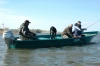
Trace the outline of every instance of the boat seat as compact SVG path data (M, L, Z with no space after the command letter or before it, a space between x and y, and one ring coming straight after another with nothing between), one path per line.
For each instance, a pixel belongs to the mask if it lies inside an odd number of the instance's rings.
M50 40L50 38L40 37L37 39L42 40Z
M56 37L56 39L62 39L62 37Z
M17 40L23 40L19 38L18 38Z
M37 39L42 40L50 40L50 38L40 37ZM56 39L62 39L62 37L56 37Z

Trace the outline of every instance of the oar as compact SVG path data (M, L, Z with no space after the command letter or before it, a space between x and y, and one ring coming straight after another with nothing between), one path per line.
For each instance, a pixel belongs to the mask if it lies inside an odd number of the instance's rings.
M100 22L100 20L98 20L98 21L94 23L87 27L88 28L97 23Z

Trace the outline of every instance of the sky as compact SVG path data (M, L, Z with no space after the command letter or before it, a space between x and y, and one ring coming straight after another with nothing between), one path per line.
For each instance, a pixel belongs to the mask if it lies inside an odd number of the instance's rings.
M82 22L82 26L83 28L87 28L87 31L100 31L100 22L98 22L100 19L100 0L0 0L0 28L3 28L3 23L4 25L4 27L7 28L14 29L18 29L20 25L21 24L26 20L28 20L32 23L29 26L30 29L36 29L49 30L51 26L55 26L57 29L57 31L61 31L60 32L64 30L67 26L71 24L75 24L77 21L81 21ZM74 30L74 27L73 28Z

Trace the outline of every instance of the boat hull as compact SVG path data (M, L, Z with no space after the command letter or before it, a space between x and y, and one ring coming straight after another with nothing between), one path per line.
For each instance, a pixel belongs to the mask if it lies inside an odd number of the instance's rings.
M97 35L98 32L84 32L83 34L87 36L80 38L69 38L65 39L59 38L61 39L57 38L59 39L49 39L50 35L49 37L49 35L40 35L36 37L40 38L42 37L49 38L43 40L20 40L14 39L12 44L11 45L7 45L11 48L41 48L54 47L68 46L82 45L85 45L89 43L90 41L91 43L91 41L95 35ZM61 37L61 35L58 35L56 36Z

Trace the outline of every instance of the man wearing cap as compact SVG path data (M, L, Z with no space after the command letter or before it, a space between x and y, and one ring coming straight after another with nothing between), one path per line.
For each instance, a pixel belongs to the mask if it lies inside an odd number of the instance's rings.
M77 23L77 27L82 30L88 30L85 28L81 28L81 21L78 21Z
M28 27L29 23L32 23L28 21L30 20L25 20L24 23L21 24L19 32L20 38L20 39L25 40L33 39L32 38L32 36L36 36L36 34L30 31Z
M81 21L79 21L76 23L75 23L74 27L75 26L74 30L74 34L73 34L75 38L84 36L82 34L82 33L85 29L86 31L86 28L81 28Z

